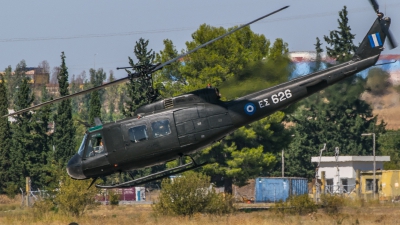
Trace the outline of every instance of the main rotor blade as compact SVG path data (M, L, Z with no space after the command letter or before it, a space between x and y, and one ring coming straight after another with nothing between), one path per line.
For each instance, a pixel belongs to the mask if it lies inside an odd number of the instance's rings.
M116 80L115 80L106 84L88 89L83 91L57 98L56 99L45 102L31 107L23 109L7 115L2 116L5 117L16 115L25 112L27 112L34 109L42 107L46 105L52 104L56 102L57 102L71 98L84 94L97 90L105 88L109 86L110 86L124 82L125 82L130 78L128 77L124 78L123 78Z
M249 25L267 17L272 15L285 9L289 7L288 5L277 10L263 16L250 22L240 26L223 35L218 37L203 44L181 55L177 56L177 57L166 62L162 64L155 67L152 71L153 72L154 72L161 69L165 66L170 64L186 56L187 55L192 53L198 50L199 49L204 47L212 43L229 35Z

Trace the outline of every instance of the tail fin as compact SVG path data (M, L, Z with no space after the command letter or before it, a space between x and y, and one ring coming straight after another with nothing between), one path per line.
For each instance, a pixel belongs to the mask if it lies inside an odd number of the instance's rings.
M386 34L384 33L383 29L386 29L382 26L389 26L388 24L383 21L380 21L383 19L377 18L367 34L364 38L357 50L353 58L354 59L362 59L370 57L375 55L379 55L383 49L383 46L386 38Z

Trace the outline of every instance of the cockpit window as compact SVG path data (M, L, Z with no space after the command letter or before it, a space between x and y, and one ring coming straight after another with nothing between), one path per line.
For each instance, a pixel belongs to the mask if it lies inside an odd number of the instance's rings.
M160 120L162 121L157 121L152 123L151 125L153 132L155 138L165 136L170 134L171 132L170 125L168 120Z
M86 142L87 134L84 135L84 136L81 144L78 151L78 154L82 156L84 151L85 144Z
M101 134L99 133L92 133L94 134L90 134L88 141L86 152L86 157L91 157L105 153L105 151Z
M129 137L131 141L131 142L135 143L149 139L148 138L146 125L140 125L142 126L138 126L130 128L129 127L128 133L129 131Z

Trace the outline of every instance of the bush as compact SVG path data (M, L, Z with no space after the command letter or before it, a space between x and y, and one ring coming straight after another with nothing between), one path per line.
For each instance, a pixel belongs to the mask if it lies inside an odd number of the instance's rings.
M322 207L325 213L330 214L335 214L339 213L340 209L343 207L345 202L343 197L335 195L324 194L323 196L322 194L320 200L321 198Z
M54 201L58 207L59 211L65 214L77 217L81 216L85 212L87 208L92 206L96 206L95 201L95 196L97 192L96 188L93 185L89 190L88 188L90 184L91 180L72 180L65 172L64 176L61 176L60 183L58 190L55 194Z
M274 210L279 213L284 214L295 214L302 215L314 212L318 211L317 210L317 206L313 200L306 194L302 195L294 196L289 197L287 201L285 202L281 201L275 204L274 206Z
M110 192L109 190L109 195L110 205L113 205L114 206L119 204L119 201L120 195L115 192L111 190Z
M166 179L163 180L159 198L159 202L155 204L154 208L156 212L163 214L191 216L196 213L224 214L232 212L234 210L233 205L233 199L231 195L217 194L214 189L210 188L210 179L208 176L190 171L185 173L180 177L175 178L174 180Z

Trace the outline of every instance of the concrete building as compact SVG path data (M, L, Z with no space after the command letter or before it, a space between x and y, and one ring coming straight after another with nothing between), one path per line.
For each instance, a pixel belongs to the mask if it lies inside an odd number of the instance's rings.
M356 185L356 170L365 171L369 171L373 170L373 166L374 156L338 156L337 161L335 156L325 156L323 157L312 157L310 162L316 163L320 165L318 169L318 179L321 179L321 174L323 170L325 173L325 193L349 193L355 189ZM390 161L390 156L376 156L376 170L383 170L383 162L387 162Z

